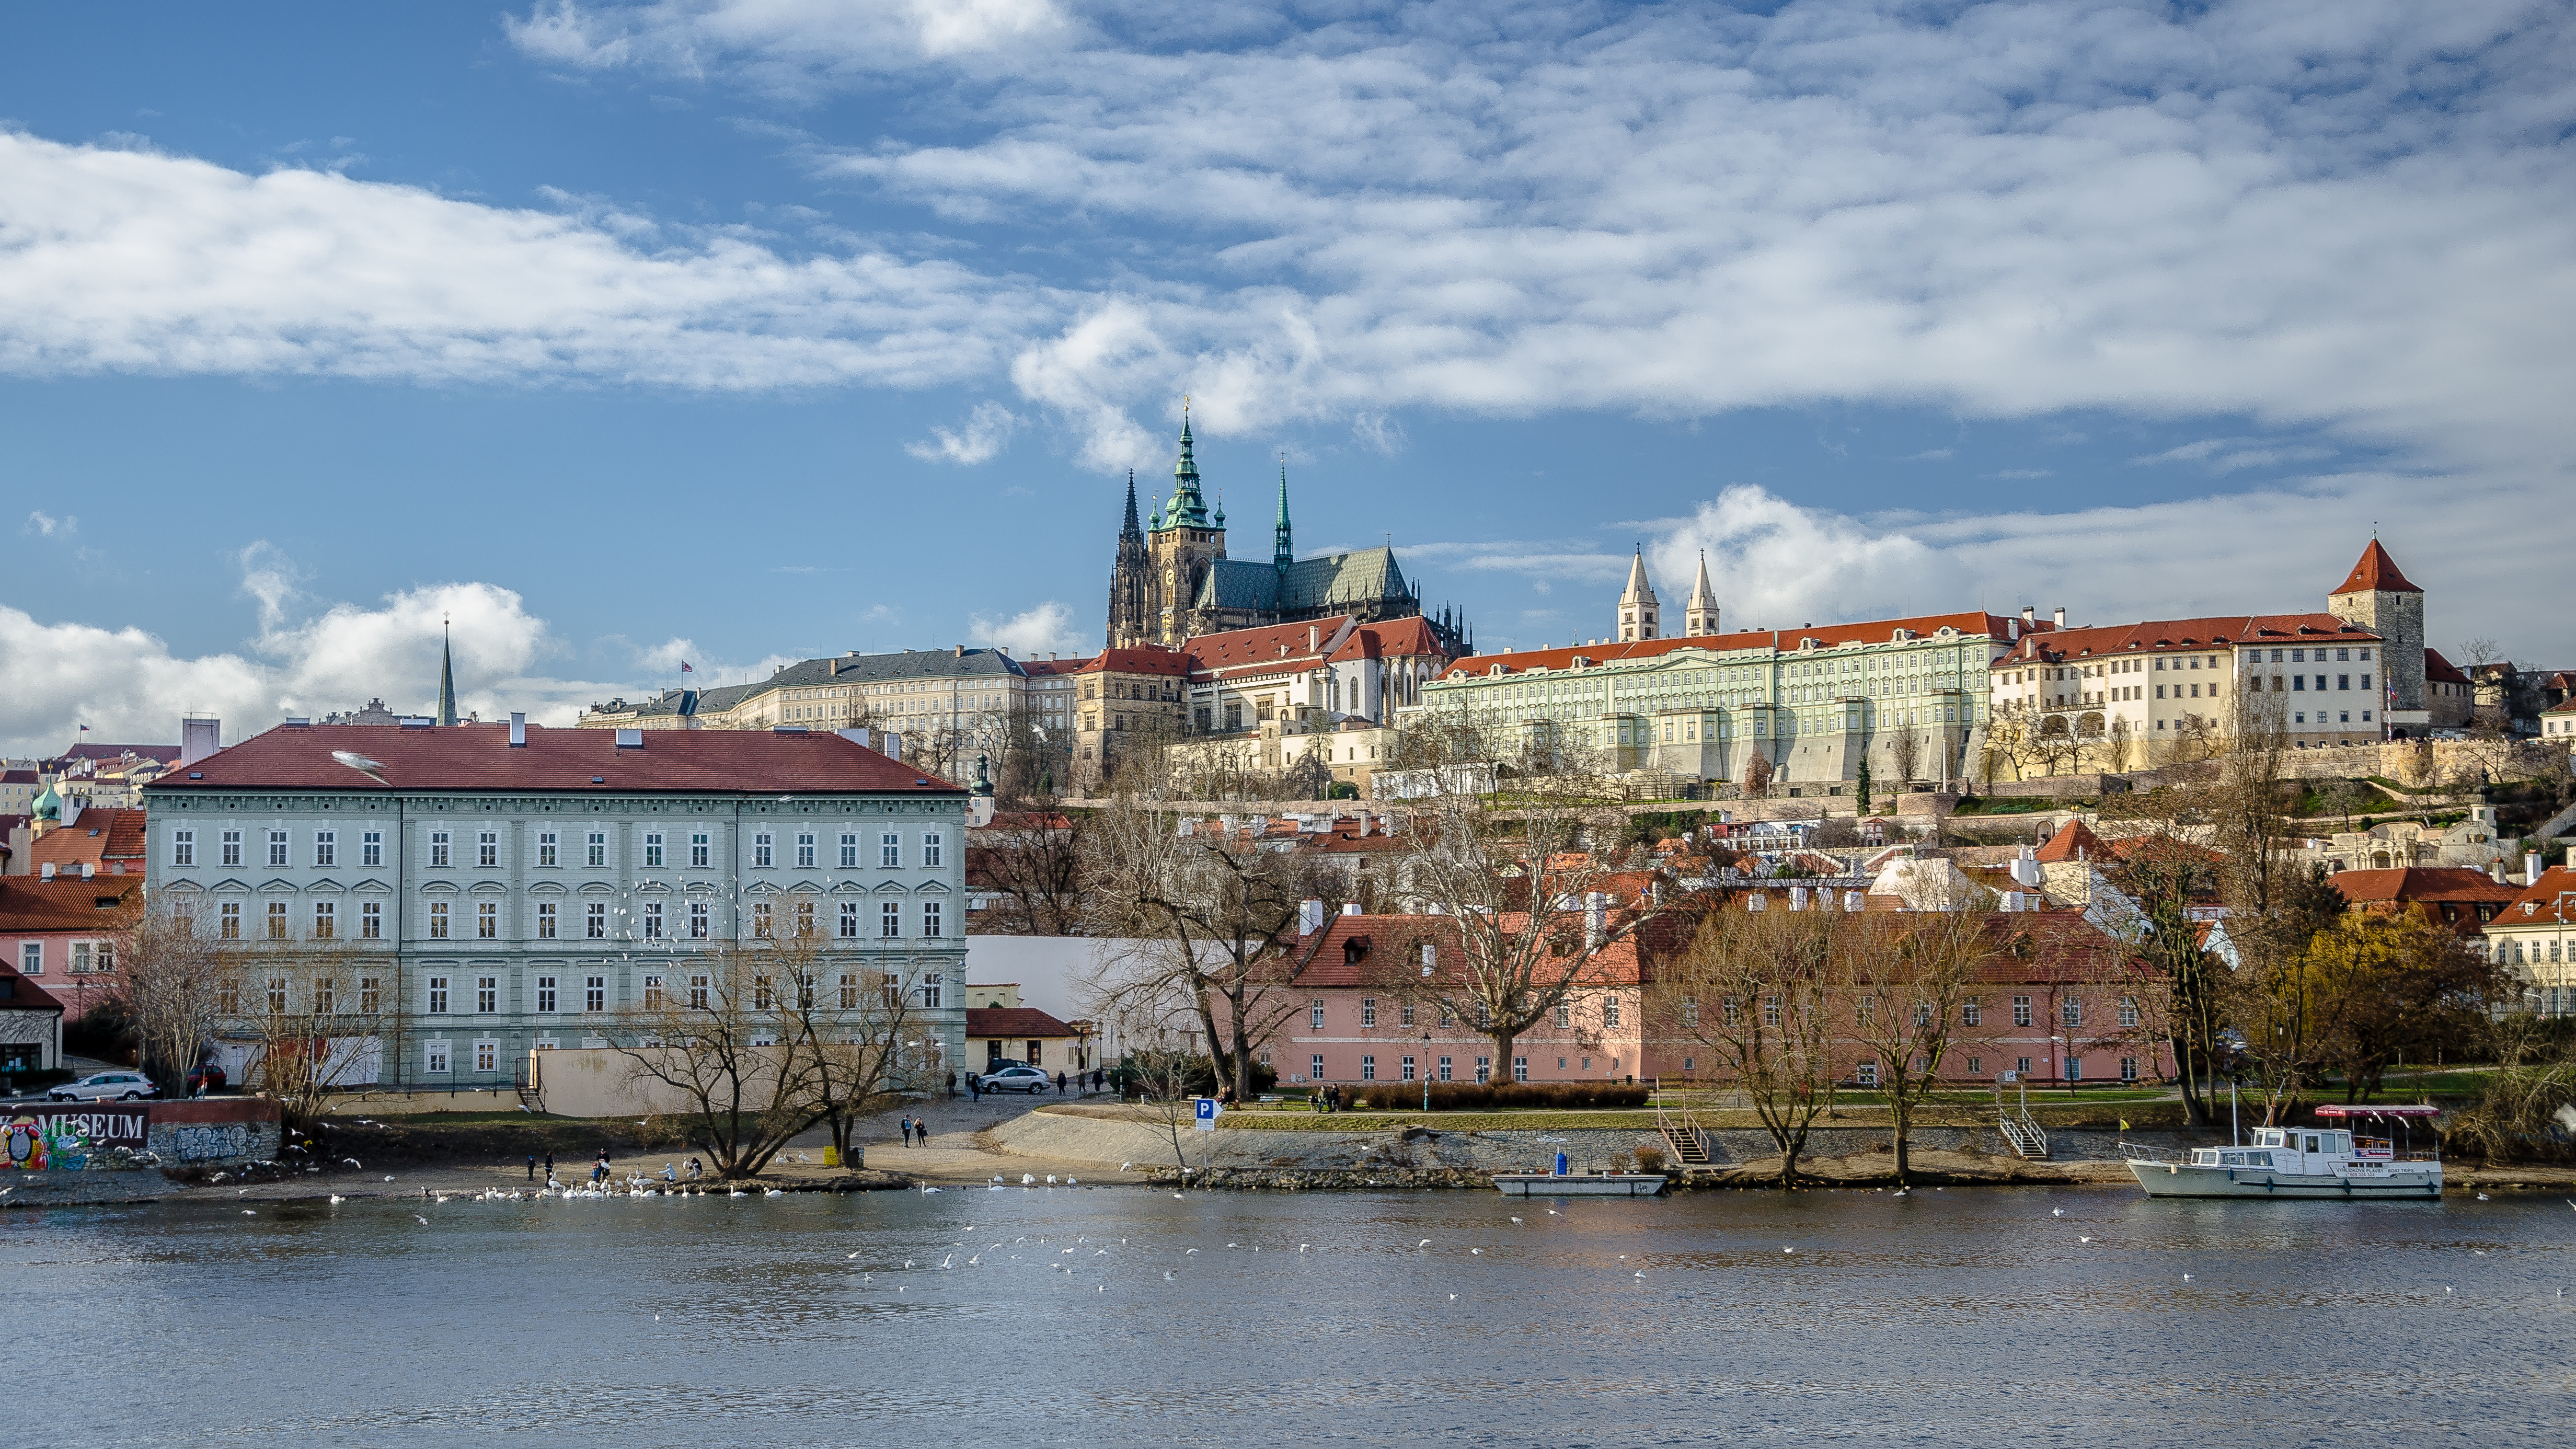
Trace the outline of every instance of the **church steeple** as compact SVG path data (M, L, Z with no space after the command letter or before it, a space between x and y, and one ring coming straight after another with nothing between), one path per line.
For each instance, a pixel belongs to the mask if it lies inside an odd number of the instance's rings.
M435 721L438 725L451 726L460 723L453 680L452 661L452 645L449 641L449 622L442 617L442 663L438 705Z
M1123 524L1119 536L1110 586L1107 614L1107 644L1111 647L1130 647L1152 638L1152 607L1149 600L1152 563L1146 533L1139 525L1134 474L1132 468L1129 472Z
M1128 473L1124 520L1120 535L1121 544L1131 541L1142 542L1143 535L1138 516L1134 472L1131 467Z
M1194 459L1193 441L1188 414L1188 403L1186 398L1184 423L1179 440L1179 453L1175 468L1175 488L1170 503L1163 511L1164 528L1208 528L1210 524Z
M1286 467L1283 453L1281 461L1278 504L1274 532L1274 566L1282 572L1295 561L1288 500Z
M1696 580L1685 609L1685 635L1691 637L1719 634L1719 607L1711 586L1703 550L1700 555Z
M1628 583L1619 603L1619 626L1617 636L1620 642L1632 642L1660 638L1659 604L1648 580L1640 547L1633 561Z

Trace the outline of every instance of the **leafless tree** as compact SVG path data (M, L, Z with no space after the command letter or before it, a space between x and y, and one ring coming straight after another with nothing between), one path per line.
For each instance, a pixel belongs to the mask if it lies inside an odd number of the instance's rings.
M311 1124L323 1115L332 1096L377 1082L385 1036L396 1004L391 959L347 940L267 938L218 947L216 995L217 1030L254 1043L248 1082L277 1099L289 1124Z
M668 1106L667 1115L722 1180L756 1177L791 1139L820 1120L813 1062L796 1039L794 1024L781 1005L796 988L793 965L771 942L748 942L675 959L657 986L650 981L612 1039L627 1062L626 1083L642 1098Z
M1901 793L1904 787L1921 778L1920 769L1924 752L1923 737L1911 727L1898 730L1889 742L1888 757L1895 770L1897 791Z
M1841 969L1840 994L1853 1012L1854 1040L1875 1066L1876 1084L1888 1107L1895 1173L1900 1186L1909 1182L1910 1135L1915 1114L1937 1086L1965 994L1995 951L1984 912L1972 910L1964 897L1907 913L1863 915L1847 928L1855 938L1835 958Z
M202 1061L220 1020L216 1007L220 970L214 941L198 929L193 915L150 909L127 932L118 949L116 992L139 1037L143 1072L172 1095L180 1092L187 1073Z
M1658 975L1654 1019L1675 1036L1710 1051L1771 1136L1781 1156L1781 1186L1792 1187L1812 1124L1829 1103L1834 1076L1828 1001L1848 917L1831 912L1733 909L1711 914L1681 957Z
M1062 812L1050 797L1032 797L1026 809L997 819L992 826L969 833L969 862L988 904L981 933L1071 937L1082 933L1086 911L1082 891L1088 814Z
M811 1114L828 1128L836 1159L846 1167L863 1165L852 1141L859 1123L885 1109L898 1091L937 1086L944 1070L936 1040L928 1040L922 1015L929 987L909 963L831 957L818 933L809 931L779 939L764 952L775 981L783 1051L801 1061L788 1072L806 1085Z
M1744 798L1757 799L1766 797L1776 769L1768 756L1757 748L1750 752L1741 773L1740 789Z

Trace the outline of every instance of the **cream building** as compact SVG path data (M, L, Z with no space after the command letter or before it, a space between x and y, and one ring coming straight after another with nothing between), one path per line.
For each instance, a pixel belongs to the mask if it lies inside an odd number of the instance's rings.
M2526 1006L2550 1016L2576 1014L2576 871L2564 866L2540 872L2536 856L2527 858L2524 891L2483 927L2493 960L2514 973L2524 985Z

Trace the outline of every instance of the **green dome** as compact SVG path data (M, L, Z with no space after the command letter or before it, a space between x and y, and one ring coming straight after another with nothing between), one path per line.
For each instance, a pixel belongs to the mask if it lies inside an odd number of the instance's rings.
M33 818L42 821L59 821L61 814L61 799L50 781L34 799L31 807Z

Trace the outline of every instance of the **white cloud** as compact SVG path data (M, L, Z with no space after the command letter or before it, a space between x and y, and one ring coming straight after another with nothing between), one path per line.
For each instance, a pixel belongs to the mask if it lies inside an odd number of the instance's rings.
M1026 658L1051 651L1078 651L1084 648L1071 608L1051 599L1000 622L979 613L971 617L970 636L981 646L1006 648L1017 657Z
M932 60L1002 50L1055 38L1070 29L1068 19L1051 0L688 0L621 6L576 4L571 0L542 0L526 19L505 19L506 32L522 50L539 59L589 70L630 67L696 77L719 65L760 86L799 94Z
M1017 415L998 403L988 401L977 404L961 432L934 425L930 441L907 444L904 451L919 459L973 465L985 462L999 454L1022 421Z
M2312 445L2271 443L2245 438L2209 438L2131 459L2132 464L2191 463L2221 475L2250 467L2269 467L2289 463L2312 462L2335 455L2332 449Z
M1676 619L1705 550L1725 629L1792 628L1802 624L1860 620L1968 608L1969 575L1941 552L1903 531L1883 531L1842 514L1800 506L1753 485L1730 487L1648 548L1650 575L1665 611Z
M851 382L906 387L998 374L1018 345L1019 329L1072 311L1026 283L995 282L948 261L909 261L881 252L792 258L734 230L672 234L647 219L596 207L571 215L454 201L425 190L291 168L256 176L149 150L72 146L0 130L0 370L27 375L106 372L336 375L421 381L592 378L713 390L773 389Z
M34 510L29 513L22 531L39 537L52 538L59 536L67 538L77 534L78 520L76 516L55 517L41 510Z

